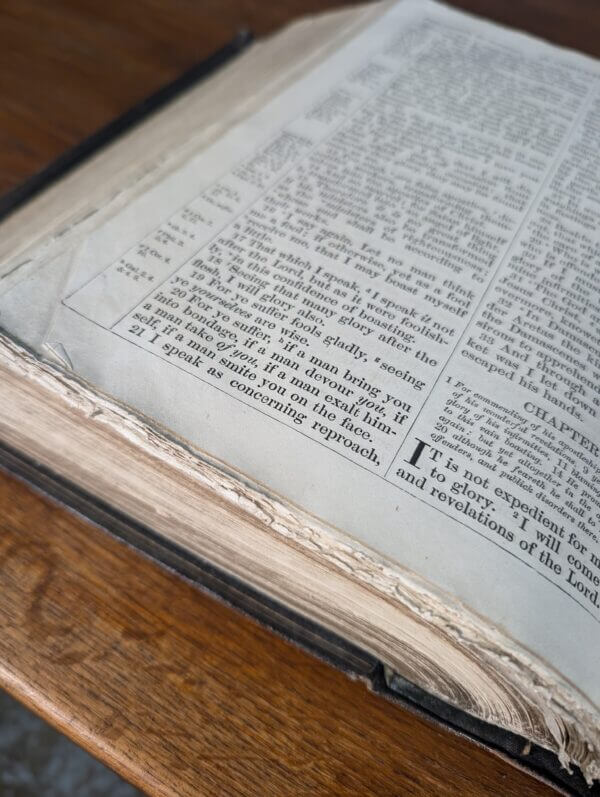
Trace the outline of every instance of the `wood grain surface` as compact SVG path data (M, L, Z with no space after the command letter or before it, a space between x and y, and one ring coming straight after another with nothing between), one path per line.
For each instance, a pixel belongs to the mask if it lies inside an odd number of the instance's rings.
M276 637L9 476L0 473L0 685L151 795L286 795L291 794L402 795L534 795L550 793L549 788L464 739L435 728ZM2 0L0 7L0 192L10 189L78 141L221 45L242 25L263 35L299 15L341 4L333 0L171 0L103 0ZM600 4L594 0L457 0L458 6L600 56Z
M246 619L49 500L38 496L16 479L0 478L0 683L15 696L141 788L160 795L435 795L540 795L551 791L500 759L457 736L431 726Z

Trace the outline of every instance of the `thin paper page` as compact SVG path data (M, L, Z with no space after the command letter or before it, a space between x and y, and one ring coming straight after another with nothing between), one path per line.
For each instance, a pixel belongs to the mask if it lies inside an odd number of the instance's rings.
M597 663L600 650L599 298L600 74L596 63L428 3L400 3L323 64L91 235L74 256L75 269L47 341L65 349L75 370L110 393L160 420L187 439L459 597L548 660L600 705Z

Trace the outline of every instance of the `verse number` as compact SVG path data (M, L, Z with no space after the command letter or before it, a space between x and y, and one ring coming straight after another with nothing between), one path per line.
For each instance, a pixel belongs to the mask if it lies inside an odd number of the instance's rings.
M145 330L146 329L142 326L138 324L135 324L131 326L129 330L129 334L130 334L140 337L142 336Z

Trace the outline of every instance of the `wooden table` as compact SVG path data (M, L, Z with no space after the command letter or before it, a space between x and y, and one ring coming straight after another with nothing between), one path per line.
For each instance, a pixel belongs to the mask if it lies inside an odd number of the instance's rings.
M552 790L473 743L434 727L271 634L8 475L0 474L0 685L143 790L160 795L367 795L499 794L540 795ZM5 0L0 6L0 192L11 188L70 146L225 42L241 24L263 35L296 16L341 4L335 0L279 0L268 3L249 0L139 0L129 3L116 0ZM519 0L461 0L454 4L600 56L600 4L593 0Z

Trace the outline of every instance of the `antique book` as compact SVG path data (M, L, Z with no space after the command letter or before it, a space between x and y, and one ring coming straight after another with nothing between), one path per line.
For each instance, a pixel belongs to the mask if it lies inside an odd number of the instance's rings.
M381 686L542 769L553 755L559 763L550 776L572 790L600 779L600 70L597 61L428 1L368 5L304 20L251 47L209 79L195 84L8 214L0 227L0 436L6 461L141 547L209 583L271 624L363 677L376 662Z

